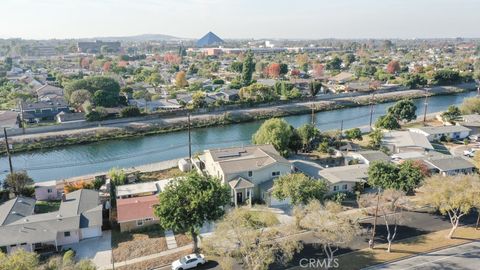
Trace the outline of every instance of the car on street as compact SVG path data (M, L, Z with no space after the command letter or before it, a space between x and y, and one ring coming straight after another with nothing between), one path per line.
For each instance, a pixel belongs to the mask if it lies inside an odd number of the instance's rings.
M475 153L478 149L472 148L468 150L465 150L463 153L464 156L470 157L474 157Z
M204 255L200 254L192 254L185 256L177 260L172 263L171 268L173 270L182 270L195 268L206 263L206 261Z

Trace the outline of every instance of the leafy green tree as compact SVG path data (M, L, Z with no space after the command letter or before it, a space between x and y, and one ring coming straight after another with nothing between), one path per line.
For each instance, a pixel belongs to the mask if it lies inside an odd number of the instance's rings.
M108 114L108 113L105 108L101 107L97 107L93 110L90 110L85 116L87 121L99 121L104 119L107 118Z
M116 168L112 168L107 174L112 183L116 186L125 185L127 182L127 177L124 171L120 169Z
M421 182L424 178L424 174L415 162L411 160L407 160L399 165L398 176L398 186L392 186L392 188L403 191L407 193L411 193Z
M459 72L457 71L452 70L448 69L442 69L436 71L433 78L439 85L446 85L453 84L461 82L461 77Z
M21 172L13 172L7 175L3 183L3 188L9 190L17 196L22 194L23 191L29 186L33 185L34 183L33 179L29 177L27 173L23 171L24 172L20 171Z
M265 85L257 83L254 83L250 85L245 87L242 87L239 92L239 95L242 100L261 102L270 101L276 99L277 96L275 92L272 87Z
M77 90L72 93L69 100L72 105L78 108L79 107L87 101L91 99L91 94L88 90L82 89L78 90Z
M409 73L404 76L404 78L403 85L409 88L409 89L413 89L427 85L428 82L424 75L416 73L412 74Z
M153 73L149 76L146 78L145 82L153 86L155 90L156 92L157 90L157 89L160 85L160 84L164 83L164 81L162 77L161 77L159 73L155 72L156 73Z
M363 140L363 138L361 130L358 128L354 128L345 131L345 137L346 139L351 141L354 140Z
M334 57L326 63L326 69L329 70L337 71L341 69L342 61L338 56L336 56Z
M198 230L207 222L212 222L221 218L224 214L224 206L230 202L231 197L229 189L216 179L200 175L193 171L184 177L173 180L159 195L159 203L156 207L154 212L159 219L159 223L163 228L170 229L179 232L188 232L192 236L194 243L194 251L196 252L198 248Z
M207 106L205 93L201 91L198 91L192 94L192 102L191 107L194 109L202 108L206 106L206 104Z
M274 182L272 195L276 198L280 200L284 200L290 198L293 205L299 205L301 204L306 205L309 201L313 200L317 200L322 201L324 197L328 190L325 181L312 179L303 174L299 173L294 173L292 174L284 175L275 180Z
M241 62L232 62L229 67L229 70L237 73L242 73L243 69L243 63Z
M441 115L442 120L446 122L455 122L459 120L461 116L461 114L460 110L457 106L453 105L450 105L447 110L448 111L443 112Z
M74 91L84 89L89 91L91 95L95 96L95 93L100 90L103 91L102 94L107 96L101 98L97 95L97 99L104 101L104 100L108 100L108 105L114 106L118 104L118 98L120 90L120 86L117 81L112 78L108 77L100 76L93 76L82 79L73 81L65 85L65 95L69 100L70 96Z
M319 92L321 90L322 84L319 82L315 81L311 81L308 86L309 92L311 97L315 97Z
M140 110L137 107L133 106L130 106L123 108L120 113L121 117L133 117L140 116L141 114Z
M343 62L345 65L345 66L349 67L354 61L355 63L356 58L354 54L352 53L349 53L345 54L343 58Z
M380 161L376 161L371 163L368 170L368 182L371 186L379 188L384 189L394 188L397 183L398 172L398 168L395 164L388 162Z
M405 99L397 102L392 106L388 109L388 113L392 115L398 121L404 121L409 122L416 119L417 118L416 113L417 108L411 99Z
M399 129L400 127L400 125L397 120L392 114L388 113L387 115L380 116L376 122L375 125L376 128L381 128L391 130Z
M320 136L320 131L311 124L305 124L296 129L296 131L300 138L303 150L307 150L310 149L312 141Z
M284 63L280 63L280 75L284 75L288 73L289 69L288 70L288 65Z
M242 72L242 79L243 85L247 86L251 84L254 70L255 68L255 64L253 60L253 53L250 51L248 51L245 56L243 63Z
M0 270L34 270L38 269L39 265L39 256L35 253L26 251L22 249L17 249L12 253L7 256L0 251Z
M291 139L294 133L294 129L283 119L276 118L272 118L264 122L253 136L252 139L252 143L259 145L264 144L272 144L279 153L283 156L288 156L290 151L289 146L291 142Z
M381 161L376 161L368 168L368 183L372 186L385 190L390 189L400 190L408 193L413 191L423 179L424 175L420 168L412 161L407 161L399 165L398 166L392 163Z

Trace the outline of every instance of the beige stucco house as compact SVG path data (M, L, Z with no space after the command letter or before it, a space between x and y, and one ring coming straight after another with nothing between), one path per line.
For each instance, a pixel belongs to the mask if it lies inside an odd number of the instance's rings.
M268 192L261 190L260 186L268 181L272 181L279 176L291 173L292 167L290 163L278 153L272 145L257 145L253 146L248 146L205 150L204 154L199 157L200 161L194 164L200 172L216 177L230 187L232 196L232 203L236 205L247 203L251 203L252 200L260 200L262 197L262 192Z

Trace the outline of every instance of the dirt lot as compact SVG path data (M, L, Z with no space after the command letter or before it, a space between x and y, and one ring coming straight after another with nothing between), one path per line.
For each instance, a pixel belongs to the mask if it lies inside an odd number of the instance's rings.
M157 225L148 227L144 230L135 232L124 232L122 233L116 230L112 230L112 241L113 257L115 262L118 262L140 257L157 253L164 251L168 249L163 230Z

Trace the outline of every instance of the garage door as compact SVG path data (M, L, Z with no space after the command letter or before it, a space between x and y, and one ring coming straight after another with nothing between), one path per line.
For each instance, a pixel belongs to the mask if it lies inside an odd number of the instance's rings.
M90 228L85 228L81 229L82 240L83 239L97 237L102 235L101 227L94 227Z

